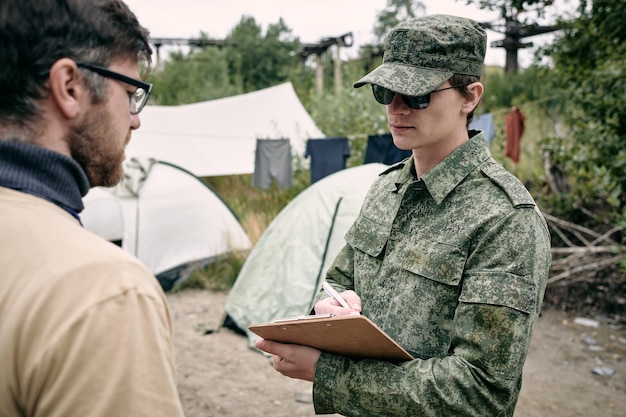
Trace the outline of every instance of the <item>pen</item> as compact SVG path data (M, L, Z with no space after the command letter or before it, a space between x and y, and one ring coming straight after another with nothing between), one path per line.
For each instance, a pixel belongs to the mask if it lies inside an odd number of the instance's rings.
M350 309L350 308L346 300L337 293L332 286L325 281L323 281L322 285L325 292L326 292L342 306L342 307Z

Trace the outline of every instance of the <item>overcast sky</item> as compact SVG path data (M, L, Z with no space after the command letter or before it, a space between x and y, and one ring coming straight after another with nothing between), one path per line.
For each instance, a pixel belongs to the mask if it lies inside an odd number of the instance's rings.
M264 31L269 24L277 23L281 16L287 25L292 29L293 35L299 37L301 42L308 43L316 42L325 37L333 37L353 32L354 46L343 49L346 56L355 57L360 44L372 42L374 38L372 32L378 13L385 8L388 0L175 0L126 0L143 25L149 29L152 37L171 38L185 38L196 37L202 32L207 33L211 38L222 39L237 25L243 15L252 16ZM497 12L482 11L475 6L466 6L464 0L421 0L426 6L426 14L445 13L467 17L482 21L499 21ZM505 51L501 48L490 48L489 44L493 41L503 38L501 34L488 30L488 48L486 64L505 66ZM556 0L557 8L565 12L575 10L575 0ZM524 66L531 62L531 53L529 49L520 51L520 64ZM543 35L524 39L538 45L547 42L551 35Z

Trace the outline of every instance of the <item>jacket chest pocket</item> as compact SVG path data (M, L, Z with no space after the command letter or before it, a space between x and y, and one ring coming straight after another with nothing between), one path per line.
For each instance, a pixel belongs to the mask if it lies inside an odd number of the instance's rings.
M355 249L373 258L380 258L386 245L389 236L390 226L386 226L362 216L359 216L347 233L345 237L347 243Z
M379 266L384 262L390 272L401 271L442 284L455 287L459 285L463 274L467 255L467 251L457 246L426 239L417 235L410 235L399 241L389 240L390 232L390 226L383 225L361 216L353 225L346 235L346 242L355 249L355 260ZM388 241L390 246L387 250Z
M364 297L363 305L370 317L381 326L396 340L414 355L425 358L446 356L451 343L452 323L461 291L462 279L467 255L465 250L456 246L425 239L417 235L406 236L400 240L391 240L382 233L366 233L362 229L359 234L355 233L347 240L355 249L355 260L359 259L360 263L355 263L355 275L359 291Z
M462 278L467 256L466 251L457 246L425 239L411 236L398 243L394 255L400 268L414 275L448 286L458 286Z

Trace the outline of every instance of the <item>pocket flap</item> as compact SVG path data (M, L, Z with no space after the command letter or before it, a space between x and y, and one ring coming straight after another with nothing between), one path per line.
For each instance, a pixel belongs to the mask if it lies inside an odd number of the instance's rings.
M389 230L382 225L360 215L348 231L345 238L347 243L354 248L359 250L373 257L378 257L383 250L387 242L389 235Z
M522 312L529 313L536 311L537 305L536 296L537 292L535 283L526 277L510 273L502 272L496 275L492 274L473 274L466 278L460 298L460 302L471 303L481 303L508 307Z
M403 246L399 251L400 264L402 268L410 272L437 282L449 285L458 285L462 277L466 259L466 255L462 249L458 247L440 242L426 241L422 239L413 239L411 242Z

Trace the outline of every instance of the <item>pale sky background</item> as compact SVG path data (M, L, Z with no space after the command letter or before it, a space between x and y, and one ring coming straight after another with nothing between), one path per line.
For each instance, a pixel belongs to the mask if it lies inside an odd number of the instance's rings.
M387 6L387 0L171 0L125 0L142 24L149 29L152 37L159 38L189 38L198 37L201 31L207 33L211 38L222 39L237 25L243 15L252 16L265 32L267 25L277 23L281 16L286 24L303 43L315 43L326 37L336 37L349 32L353 32L354 46L342 49L345 57L356 57L360 44L373 42L375 38L372 32L378 14ZM480 10L474 5L466 6L464 0L421 0L426 6L426 14L442 13L458 15L481 21L501 23L498 13ZM505 62L505 50L501 48L490 48L490 42L504 38L502 34L487 29L488 38L486 64L504 66ZM555 0L555 7L561 15L575 12L577 0ZM531 61L533 48L527 48L519 51L519 64L526 67ZM551 39L552 35L547 34L524 38L524 42L532 42L536 46L543 45ZM549 19L542 24L550 24L553 20Z

